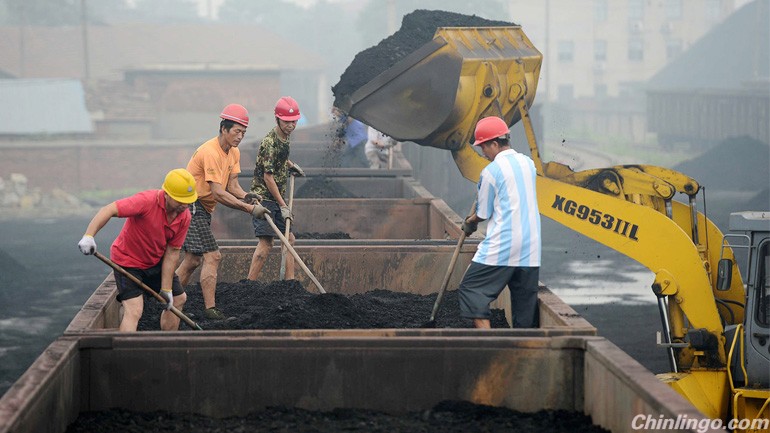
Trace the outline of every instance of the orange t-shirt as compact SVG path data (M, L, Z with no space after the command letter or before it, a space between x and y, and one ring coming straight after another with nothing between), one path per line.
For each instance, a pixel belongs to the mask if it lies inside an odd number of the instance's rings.
M193 176L196 182L196 189L199 201L209 213L213 212L217 202L213 197L210 186L208 182L216 182L226 189L231 175L240 173L240 153L238 148L231 147L226 154L219 145L218 137L214 137L201 145L192 156L188 164L187 169Z

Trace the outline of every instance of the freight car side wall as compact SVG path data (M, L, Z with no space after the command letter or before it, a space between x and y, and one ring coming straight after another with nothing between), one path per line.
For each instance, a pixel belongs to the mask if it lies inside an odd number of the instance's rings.
M449 236L459 239L462 220L441 199L421 198L408 199L381 198L375 199L346 198L314 199L295 199L293 204L295 217L292 227L294 233L345 234L351 239L399 239L404 240L427 239L445 239ZM250 239L256 242L250 215L222 207L216 209L212 217L212 230L217 240L234 239Z
M743 91L703 91L695 93L665 92L649 92L647 99L648 127L651 132L657 133L661 143L689 142L697 146L709 146L731 137L748 136L766 143L770 143L770 128L767 123L770 113L770 92L766 89L759 89L755 92Z
M114 408L153 413L161 400L163 409L173 413L197 413L213 417L238 416L276 405L317 410L340 408L363 408L396 413L429 409L442 400L460 400L530 412L546 409L561 409L588 413L597 424L616 433L633 432L632 418L640 414L673 419L683 415L695 420L703 418L687 402L615 346L602 337L463 337L443 338L391 337L386 339L362 337L319 337L313 338L234 336L225 339L176 334L163 336L112 334L74 338L59 337L0 400L0 432L62 432L82 412ZM228 389L228 393L211 393L210 389Z

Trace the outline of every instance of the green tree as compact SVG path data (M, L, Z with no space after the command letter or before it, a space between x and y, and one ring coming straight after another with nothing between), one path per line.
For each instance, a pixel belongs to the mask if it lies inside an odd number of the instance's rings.
M165 24L184 23L198 22L202 21L201 17L198 15L196 3L192 0L137 0L135 11L138 20L145 22Z
M132 20L136 18L135 10L129 7L126 0L87 0L86 4L88 21L92 24L106 24L123 22Z
M9 25L40 25L45 26L72 25L80 23L81 19L81 13L80 0L2 0L5 12L5 19L4 24Z
M118 22L136 19L136 16L128 6L126 0L0 0L0 23L7 25L27 25L44 26L77 25L82 24L84 5L87 19L90 24L102 24Z
M355 27L356 13L347 9L342 5L321 0L306 8L281 0L227 0L219 10L219 20L223 22L256 24L309 52L313 52L326 60L327 72L330 77L336 77L342 72L352 57L362 47Z
M258 24L278 34L285 35L297 31L296 26L300 19L305 13L305 9L295 4L281 0L226 0L219 9L219 20L223 22L238 23L251 23Z

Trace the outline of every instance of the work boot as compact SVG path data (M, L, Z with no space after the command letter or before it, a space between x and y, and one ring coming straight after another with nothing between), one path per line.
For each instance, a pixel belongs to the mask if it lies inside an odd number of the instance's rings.
M216 307L212 307L205 310L205 317L208 319L216 320L220 320L225 319L225 315L218 309Z

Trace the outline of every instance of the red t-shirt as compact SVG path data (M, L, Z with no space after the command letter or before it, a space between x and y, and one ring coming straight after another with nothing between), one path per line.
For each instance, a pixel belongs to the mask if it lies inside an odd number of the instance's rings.
M167 245L178 248L182 248L191 220L191 215L189 209L178 215L171 223L167 223L167 215L165 205L165 195L163 190L147 190L115 202L118 210L118 216L126 219L124 226L111 248L111 257L114 262L124 267L146 269L159 264L165 252Z

